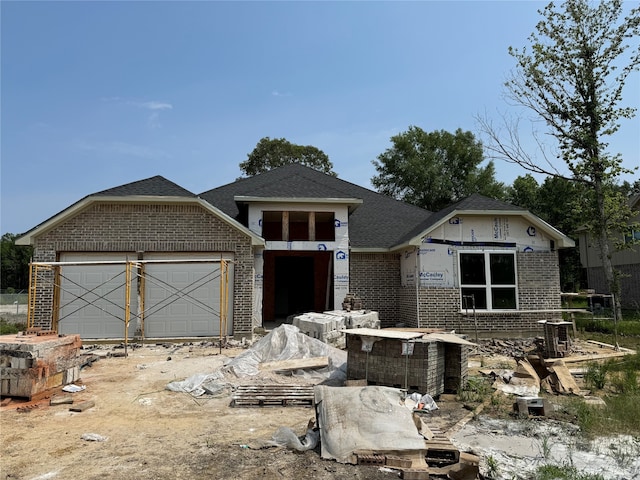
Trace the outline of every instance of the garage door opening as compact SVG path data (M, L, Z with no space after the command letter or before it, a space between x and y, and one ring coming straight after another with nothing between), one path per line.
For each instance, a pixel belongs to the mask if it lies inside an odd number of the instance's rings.
M264 271L265 285L263 305L263 321L272 325L278 325L285 322L292 315L309 312L319 312L333 309L333 282L331 265L332 257L331 252L286 252L266 251L264 259Z

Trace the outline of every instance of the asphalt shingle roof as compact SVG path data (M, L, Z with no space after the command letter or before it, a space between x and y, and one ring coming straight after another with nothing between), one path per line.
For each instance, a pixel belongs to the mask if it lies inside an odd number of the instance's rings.
M397 200L299 164L290 164L252 177L241 179L235 182L201 193L200 197L221 210L233 218L239 219L240 211L233 197L240 196L295 198L314 198L359 199L363 201L348 218L351 248L388 248L393 246L418 224L422 223L433 214L429 211Z
M90 196L158 196L189 197L196 197L195 194L172 182L161 176L157 175L149 178L133 182L91 194Z

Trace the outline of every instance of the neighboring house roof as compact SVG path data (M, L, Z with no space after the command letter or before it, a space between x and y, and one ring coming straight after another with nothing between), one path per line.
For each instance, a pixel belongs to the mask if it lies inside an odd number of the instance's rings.
M350 242L352 250L378 250L391 248L418 224L424 222L432 213L424 209L408 204L299 164L290 164L249 178L245 178L203 193L199 196L240 222L240 211L238 199L242 197L251 197L276 198L286 200L320 198L343 199L345 204L352 205L355 198L363 201L348 218Z
M38 225L24 234L15 241L17 245L28 245L33 243L33 238L53 228L62 222L78 213L94 203L101 202L136 202L140 203L157 202L190 203L196 203L219 217L226 222L243 231L252 238L253 244L263 244L264 240L244 226L239 224L217 208L206 202L193 193L161 176L155 176L149 178L133 182L109 189L90 194L53 216Z

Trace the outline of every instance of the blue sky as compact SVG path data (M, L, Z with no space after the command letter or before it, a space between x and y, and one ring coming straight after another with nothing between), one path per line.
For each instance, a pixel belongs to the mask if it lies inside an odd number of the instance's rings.
M363 2L1 2L1 233L23 233L88 194L159 174L197 194L233 181L241 174L238 166L262 137L285 138L293 143L316 146L328 154L340 178L369 188L376 171L371 162L390 146L390 137L415 125L427 131L467 129L482 138L475 118L480 114L498 118L498 112L516 113L504 100L502 84L515 63L507 52L508 46L523 47L540 18L537 10L546 4L532 1ZM611 141L611 151L622 153L629 168L638 163L640 148L640 119L634 118ZM525 170L497 161L497 178L509 184ZM640 107L640 84L637 74L627 85L625 104Z

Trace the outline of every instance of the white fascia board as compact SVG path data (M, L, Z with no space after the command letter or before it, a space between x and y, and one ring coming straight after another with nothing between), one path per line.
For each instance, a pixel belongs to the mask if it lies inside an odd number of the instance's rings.
M575 242L570 238L543 220L528 211L514 210L455 210L418 235L403 243L392 248L392 250L398 250L410 247L419 247L423 239L443 224L449 221L450 218L457 216L485 216L489 215L504 216L515 216L524 217L538 228L540 228L557 242L557 248L568 248L575 247Z
M74 216L94 203L160 203L183 204L197 204L209 211L233 227L241 231L252 238L252 245L264 245L266 241L223 212L202 199L198 197L143 196L140 196L89 196L72 205L29 231L17 239L15 243L18 245L32 245L35 237L47 232L57 225Z
M267 197L245 196L234 196L234 201L240 203L271 203L294 204L324 204L347 205L350 209L352 211L364 202L362 199L354 198L345 198L295 197Z

